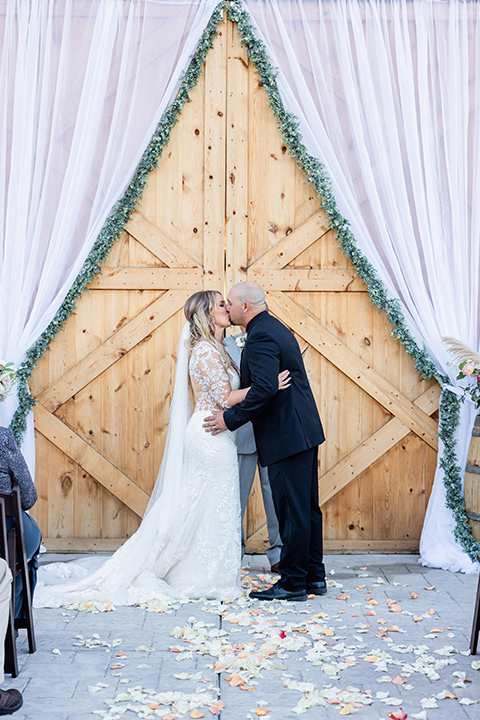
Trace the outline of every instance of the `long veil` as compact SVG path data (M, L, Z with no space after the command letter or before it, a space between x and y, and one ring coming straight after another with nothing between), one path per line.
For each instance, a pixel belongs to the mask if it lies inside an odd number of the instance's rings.
M189 351L187 345L191 328L186 322L179 340L174 392L170 410L170 420L165 449L156 484L139 529L108 559L89 557L78 563L55 563L43 567L35 595L35 607L75 606L78 610L90 607L92 602L134 605L152 601L164 603L181 598L211 597L216 598L236 597L243 592L238 585L240 561L240 512L237 456L234 439L226 433L215 439L202 429L202 414L192 418L196 422L189 432L190 406L188 379ZM204 461L206 454L209 458L212 447L216 448L211 464Z
M188 383L188 369L189 357L188 342L190 338L190 324L186 322L181 333L178 346L174 391L172 402L170 408L170 417L166 443L162 461L154 488L145 512L145 518L163 492L162 504L174 507L168 503L172 502L178 492L178 479L182 477L182 469L184 460L185 442L185 430L192 411L189 394Z

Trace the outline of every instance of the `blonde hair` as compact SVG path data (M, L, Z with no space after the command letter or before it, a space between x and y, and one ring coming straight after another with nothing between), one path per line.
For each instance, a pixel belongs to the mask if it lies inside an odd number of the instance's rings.
M201 341L205 341L213 345L219 353L228 369L238 370L223 346L215 337L215 322L213 314L213 310L215 305L215 295L221 295L220 291L204 290L195 293L186 300L184 307L184 314L190 326L190 338L188 347L191 352L196 345Z

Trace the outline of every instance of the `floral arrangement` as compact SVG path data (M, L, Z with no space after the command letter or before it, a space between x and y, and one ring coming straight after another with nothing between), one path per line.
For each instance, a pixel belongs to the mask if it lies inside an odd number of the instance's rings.
M5 397L9 394L16 382L16 372L14 369L12 361L7 363L0 362L0 401L3 401Z
M236 338L235 339L235 345L239 348L243 350L245 346L246 341L247 337L247 333L240 335Z
M474 351L468 346L454 338L446 337L441 339L448 347L449 352L454 356L457 364L454 365L458 370L457 380L471 380L466 385L462 386L463 394L463 399L468 396L480 411L480 355Z

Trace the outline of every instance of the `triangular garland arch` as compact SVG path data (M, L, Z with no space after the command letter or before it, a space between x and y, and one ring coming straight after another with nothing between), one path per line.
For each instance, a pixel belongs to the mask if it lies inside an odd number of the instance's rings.
M101 272L101 264L107 257L115 242L119 238L141 198L149 173L155 169L185 103L190 100L188 93L195 87L225 11L231 21L237 23L239 33L250 60L255 64L269 98L269 102L286 145L300 170L313 185L339 241L339 246L367 287L372 303L380 312L384 311L393 327L392 335L398 339L416 362L416 368L424 378L435 377L442 386L440 413L439 436L445 446L440 464L445 473L446 505L453 512L456 524L454 532L455 537L472 560L476 560L480 547L480 543L474 539L466 514L462 488L461 472L458 463L454 433L459 421L461 399L445 387L449 379L440 374L424 348L420 349L408 330L399 301L388 297L386 289L372 265L358 247L347 221L338 210L328 175L322 163L308 153L298 128L299 123L296 117L285 109L281 100L276 81L277 71L273 66L262 42L256 38L248 13L242 9L240 0L222 0L215 9L203 33L191 62L183 77L177 96L165 112L141 160L129 187L108 218L80 272L53 320L39 338L28 350L24 361L18 371L18 406L10 425L19 443L26 427L26 418L36 401L29 392L28 382L38 362L75 309L76 303L95 276Z

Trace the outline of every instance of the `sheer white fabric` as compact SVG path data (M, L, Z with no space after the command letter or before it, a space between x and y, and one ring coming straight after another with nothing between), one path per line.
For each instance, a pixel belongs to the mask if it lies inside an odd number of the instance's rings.
M122 196L164 111L175 95L182 75L218 0L9 0L0 0L0 234L0 358L19 364L30 347L49 324L69 290L115 202ZM8 425L17 403L14 395L0 405L0 425ZM33 469L33 427L32 418L22 451Z
M191 379L198 378L201 385L193 414L185 425L183 420L188 402L188 390L185 395L187 370L185 342L188 337L188 323L180 338L175 390L167 445L159 476L160 490L136 533L111 557L98 568L98 558L91 557L80 563L55 563L40 568L34 601L35 607L55 607L82 602L111 603L115 605L133 605L151 601L166 602L177 599L226 599L241 596L240 579L241 547L238 465L234 433L227 431L215 436L205 431L202 426L205 416L218 406L218 399L239 386L239 376L233 372L229 375L217 350L207 343L201 343L192 350L189 366Z
M431 2L413 0L242 0L274 65L279 67L278 85L285 107L297 116L308 151L325 163L339 208L349 223L361 249L376 268L391 297L400 298L409 329L421 347L424 343L434 361L455 387L455 372L448 366L449 356L441 342L442 336L452 335L479 351L480 161L480 5L475 2ZM469 573L477 569L452 537L453 517L444 504L443 470L438 468L422 536L421 553L423 563ZM463 469L473 421L472 407L464 406L458 431L458 460Z

